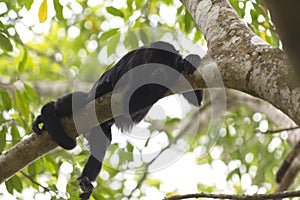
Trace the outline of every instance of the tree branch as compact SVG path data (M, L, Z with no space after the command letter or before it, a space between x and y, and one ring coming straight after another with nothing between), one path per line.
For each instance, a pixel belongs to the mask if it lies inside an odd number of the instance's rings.
M297 85L292 76L291 66L285 53L279 49L272 47L252 32L240 18L227 0L182 0L182 2L191 14L207 41L209 54L216 63L226 87L242 91L267 101L284 112L290 117L300 126L300 106L299 102L300 96L299 88L296 87Z
M284 131L290 131L295 130L300 128L298 127L289 127L291 128L287 128L272 130L266 130L268 131L261 133L264 134L273 134L278 133Z
M57 145L50 137L46 130L42 135L32 134L25 138L20 142L12 148L0 155L0 183L5 181L26 166L43 155L57 147ZM65 118L59 119L66 131L66 133L73 137L77 137L79 133L83 133L87 131L96 125L100 122L104 122L112 117L110 106L111 100L110 102L111 92L105 95L88 104L73 115ZM90 113L94 113L95 109L96 112L102 114L97 115L97 119L90 120Z
M298 189L297 191L287 192L278 193L266 194L245 195L241 195L221 194L217 194L199 193L195 194L179 195L164 198L164 200L176 200L192 198L213 198L218 199L216 198L223 199L227 199L246 200L258 200L275 199L279 199L291 197L296 197L300 196L300 192Z
M29 175L22 171L20 171L21 174L28 179L33 183L44 189L46 191L51 191L49 188L42 185L36 181L31 177Z
M19 171L43 155L56 148L57 144L51 139L46 130L42 135L32 134L27 137L12 148L0 155L0 183L5 181ZM71 116L59 119L60 121L66 131L66 133L72 137L77 137L80 133L84 133L88 131L92 128L112 118L113 116L111 108L111 101L112 93L110 92L98 98L94 101L89 103ZM187 79L191 82L194 88L200 88L205 86L196 83L204 83L204 81L195 81L194 79L202 80L199 74L197 75L189 76L185 75ZM178 92L180 92L181 85L179 80L178 86L176 87ZM114 98L118 98L118 92ZM171 92L166 95L172 94ZM118 115L122 113L116 113Z

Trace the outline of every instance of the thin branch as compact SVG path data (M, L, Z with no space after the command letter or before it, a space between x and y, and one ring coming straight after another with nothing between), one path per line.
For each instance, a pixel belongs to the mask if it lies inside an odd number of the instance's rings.
M164 200L176 200L192 198L203 198L226 199L245 200L256 200L275 199L279 199L293 197L299 197L300 195L300 190L296 190L298 191L287 192L275 193L269 194L265 194L245 195L241 195L223 194L219 194L199 193L194 194L178 195L164 198Z
M140 188L142 184L146 179L149 173L148 170L145 170L142 176L139 180L136 186L130 193L127 197L129 199L130 199L135 191ZM150 165L149 162L146 166L146 169L148 169ZM155 159L157 158L156 156Z
M14 91L16 89L14 85L9 83L0 82L0 89L6 90L10 90Z
M21 174L28 179L33 183L41 187L46 191L53 191L49 189L49 188L44 186L37 182L31 177L29 175L22 171L20 171Z
M151 164L153 164L153 162L173 144L179 140L188 130L190 126L189 122L174 139L165 147L160 151L160 153L149 162L147 164L145 168L144 172L142 176L138 182L136 186L130 193L127 197L129 199L130 199L132 195L142 184L146 179L148 174L149 174L148 170ZM192 116L191 115L191 119L195 119L195 118L199 117L199 110L198 112L194 112ZM204 109L202 108L198 109L200 110Z
M299 129L299 127L290 127L292 128L288 128L273 130L269 130L265 132L261 132L261 134L273 134L278 133L284 131L289 131ZM258 133L257 131L256 133Z

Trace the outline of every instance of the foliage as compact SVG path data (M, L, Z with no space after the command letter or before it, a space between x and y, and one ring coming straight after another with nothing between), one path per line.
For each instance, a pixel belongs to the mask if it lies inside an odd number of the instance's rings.
M247 23L252 30L259 36L270 44L274 46L279 47L279 39L275 31L275 29L274 25L271 21L270 16L267 9L264 5L262 0L253 1L235 0L230 0L230 2L237 12L241 18L243 18Z
M125 5L110 1L95 2L86 0L76 1L63 1L14 0L1 2L0 23L0 153L10 148L31 132L31 124L41 107L46 101L57 98L57 94L47 93L44 97L38 90L35 84L65 82L69 86L66 91L72 91L75 77L87 82L92 82L118 59L122 54L121 49L128 51L155 40L166 37L167 33L173 33L172 38L176 40L178 30L199 45L205 45L205 41L201 33L196 27L192 17L179 2L171 0L157 1L127 0ZM234 192L241 193L248 191L274 191L274 173L288 148L284 140L284 133L270 136L255 132L263 120L267 120L263 115L260 121L253 120L254 113L246 108L241 107L228 114L224 123L221 135L217 141L206 132L199 133L188 151L196 156L195 164L213 166L216 161L222 162L229 168L226 175L228 183ZM88 156L88 152L84 150L84 140L80 140L79 145L75 150L68 152L59 149L39 159L24 169L23 174L19 173L5 183L6 190L0 190L0 196L8 196L7 192L15 196L10 198L21 199L26 190L30 190L35 198L58 199L78 199L78 188L76 180ZM107 155L107 162L97 183L99 190L94 191L93 199L118 199L129 194L133 188L131 183L135 186L143 174L129 175L123 171L130 169L130 164L135 158L126 152L136 152L141 153L152 142L149 138L142 146L136 147L130 141L115 143L111 146ZM250 27L261 37L274 46L278 46L279 42L265 7L258 1L230 0L240 16L246 19ZM166 117L164 120L165 130L160 131L166 136L168 143L174 139L174 131L181 119ZM149 188L158 192L164 190L160 180L148 176L143 184ZM208 185L198 181L197 186L200 191L209 191L222 190L216 184ZM143 185L132 195L138 197L147 196L147 189ZM153 135L157 129L153 120L147 127L148 131ZM167 21L165 15L166 9L174 10L173 19ZM252 178L251 187L245 187L242 182L248 175ZM214 155L211 150L212 146L220 150L219 156ZM166 191L162 194L170 195L178 192L178 187L173 191ZM147 161L138 166L143 169L147 168ZM85 73L85 69L93 69L92 73ZM66 164L72 170L64 171ZM269 128L275 128L268 120ZM99 60L100 54L107 59ZM153 28L161 30L153 33ZM36 182L47 187L42 188ZM109 162L116 159L113 165ZM64 180L68 181L67 185Z

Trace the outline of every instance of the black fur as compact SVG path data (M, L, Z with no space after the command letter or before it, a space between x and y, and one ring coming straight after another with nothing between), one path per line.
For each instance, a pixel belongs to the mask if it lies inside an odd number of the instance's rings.
M129 112L101 124L90 131L90 141L98 141L100 137L109 140L104 144L108 146L111 139L111 127L114 123L123 130L128 130L136 123L140 122L145 116L154 103L155 103L165 95L171 87L175 85L181 73L185 72L189 74L193 73L197 64L200 62L200 57L196 55L190 55L183 59L182 57L171 44L163 42L156 42L147 47L142 47L128 53L112 68L103 74L93 86L89 93L77 92L60 97L56 102L50 102L43 106L40 117L38 116L32 127L33 131L40 135L46 129L53 140L57 142L62 147L66 149L73 149L76 145L76 140L68 136L65 132L63 126L59 123L59 118L71 115L73 111L78 109L93 100L115 89L123 91L122 108L126 108L128 104L126 104L126 99L129 98ZM97 152L97 147L91 146L91 150L92 154L89 158L80 177L78 178L78 182L83 192L79 197L83 200L89 199L93 189L92 181L94 181L100 172L105 151L107 147L103 147L104 154L98 157L92 152ZM191 103L197 106L201 105L203 95L202 90L190 91L182 95ZM133 73L127 77L121 84L117 84L124 74L135 68L147 64L138 74ZM162 80L163 85L152 83L151 82L136 89L134 87L138 81L143 81L147 76L149 81ZM178 73L171 75L162 65L170 67ZM38 125L41 123L45 124L41 129ZM99 130L104 132L99 134Z

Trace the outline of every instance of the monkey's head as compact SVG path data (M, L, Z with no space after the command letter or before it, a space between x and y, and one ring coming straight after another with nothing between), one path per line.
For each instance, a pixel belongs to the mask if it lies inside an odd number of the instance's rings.
M154 42L149 46L152 48L160 49L171 52L177 54L179 54L179 50L178 52L173 45L169 43L161 41L156 41L158 42Z

